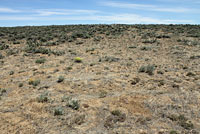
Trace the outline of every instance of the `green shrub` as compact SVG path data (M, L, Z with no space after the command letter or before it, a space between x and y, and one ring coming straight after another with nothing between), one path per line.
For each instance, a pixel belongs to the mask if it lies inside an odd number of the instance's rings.
M107 93L106 91L101 91L99 95L99 98L103 98L106 97Z
M43 44L41 44L36 41L28 41L25 49L25 52L30 53L34 53L35 55L35 53L50 54L51 52L51 50L49 49L47 49L43 47L40 46Z
M147 40L142 41L142 43L150 43L151 44L156 42L157 41L155 37L155 39L151 38L149 39L145 39Z
M120 116L122 114L121 111L117 110L115 110L110 113L115 116Z
M6 51L6 55L8 56L13 55L18 53L19 51L15 49L10 49Z
M38 59L34 62L40 64L45 63L46 59L45 58L42 58Z
M150 75L153 75L154 69L155 71L155 66L153 65L149 65L145 66L141 66L138 71L138 72L142 72L146 73Z
M34 80L30 79L28 83L30 85L36 86L40 84L40 80Z
M178 124L185 129L186 129L190 130L194 128L194 126L192 122L190 121L186 121L182 120L184 121L180 120Z
M50 49L42 48L44 47L40 47L36 49L35 48L34 53L48 54L52 53L51 52L51 50Z
M13 75L14 73L14 71L10 71L9 74L9 75Z
M173 121L176 121L178 125L179 125L185 129L190 130L194 128L194 126L192 122L187 119L184 115L170 115L168 118Z
M4 44L0 44L0 50L4 50L9 48L9 46Z
M78 110L80 106L79 102L80 101L71 99L69 100L68 101L67 107L68 106L75 110Z
M178 134L178 132L174 130L172 130L171 129L170 134Z
M5 90L7 89L2 88L0 88L0 96L1 96L8 91Z
M48 92L44 92L44 93L40 95L37 99L37 101L41 103L48 102L49 98L48 97Z
M146 68L145 66L142 66L139 68L139 72L145 72Z
M153 49L150 47L146 46L142 46L140 49L140 50L147 51Z
M51 53L57 56L61 56L65 54L65 51L51 51Z
M13 44L20 44L20 42L18 41L13 41Z
M63 109L60 107L58 107L54 109L54 116L61 115L63 115Z
M88 48L87 47L86 52L91 52L95 50L95 48Z
M153 71L155 70L155 66L153 65L148 65L146 68L146 73L150 74L148 75L153 75Z
M0 59L3 59L4 57L0 52Z
M68 71L74 69L70 66L66 67L66 70Z
M23 87L23 83L19 83L18 87Z
M104 123L104 127L109 128L115 127L114 126L114 124L118 122L124 122L126 119L126 114L125 113L121 113L119 110L115 110L110 113L113 115L108 116L105 121Z
M77 57L73 60L77 63L81 63L83 59L79 57Z
M56 81L59 83L63 82L65 78L63 77L65 76L59 76L58 80Z

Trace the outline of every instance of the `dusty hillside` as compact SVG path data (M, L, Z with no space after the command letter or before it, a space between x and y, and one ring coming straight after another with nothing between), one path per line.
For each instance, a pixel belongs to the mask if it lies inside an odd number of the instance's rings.
M0 133L3 134L199 134L200 130L200 26L190 25L73 25L71 26L55 26L0 28Z

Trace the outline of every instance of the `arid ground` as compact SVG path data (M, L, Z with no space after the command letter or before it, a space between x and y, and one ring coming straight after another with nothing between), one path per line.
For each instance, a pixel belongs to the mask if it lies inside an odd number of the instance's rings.
M67 26L0 27L0 133L3 134L200 134L200 25L65 25Z

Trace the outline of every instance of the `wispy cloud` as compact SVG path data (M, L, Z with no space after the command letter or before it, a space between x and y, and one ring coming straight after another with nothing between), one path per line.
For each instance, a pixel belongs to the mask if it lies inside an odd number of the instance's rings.
M164 19L156 18L146 15L122 12L117 14L113 12L107 12L95 10L72 9L32 9L28 10L26 9L16 10L9 8L0 8L0 13L3 12L0 16L0 21L16 21L20 22L25 21L31 23L48 22L48 24L52 22L64 22L68 23L69 22L87 22L91 24L93 21L94 25L96 23L103 23L110 24L114 23L127 24L181 24L194 24L195 22L191 20L177 20L170 17L171 19L166 18ZM172 12L184 12L187 10L178 8L174 9L168 8L160 8L154 5L136 4L113 2L103 2L103 4L110 7L127 8L131 8L147 10L159 11Z
M136 14L112 14L110 15L104 15L106 16L100 15L87 16L71 17L62 18L65 20L84 20L97 21L103 23L112 23L129 24L169 24L186 23L191 23L189 24L195 23L191 20L171 20L159 19L148 17L143 16Z
M111 7L124 8L140 9L141 10L157 11L162 12L169 12L180 13L187 12L191 11L191 9L179 7L174 8L164 7L154 5L142 4L127 3L119 2L107 1L105 2L101 2L102 5Z
M17 10L9 8L0 8L0 13L19 13L20 11L21 10Z
M75 10L61 9L39 9L37 10L33 10L34 13L38 13L35 15L44 16L59 15L73 15L88 14L94 14L99 12L101 11L93 10Z
M37 20L40 18L35 17L25 16L0 16L0 20L3 21L24 21L33 20Z
M178 3L183 3L187 2L192 3L200 3L200 1L198 0L157 0L155 1L164 2L170 2L175 3L173 2Z
M143 16L136 14L116 14L102 15L95 14L91 15L86 15L70 16L72 15L64 16L25 16L9 16L11 17L0 16L0 20L19 21L31 21L29 20L36 21L66 21L67 24L67 21L91 21L101 23L108 23L113 24L111 23L129 24L168 24L187 23L195 23L191 20L167 20L159 19Z

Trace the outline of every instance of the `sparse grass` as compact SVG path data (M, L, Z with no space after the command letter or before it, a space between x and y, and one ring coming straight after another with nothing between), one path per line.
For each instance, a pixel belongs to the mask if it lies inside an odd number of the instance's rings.
M15 132L16 128L22 132L32 133L36 132L47 133L93 133L97 132L102 133L158 133L175 134L188 133L197 134L199 131L197 113L200 111L198 98L199 98L198 90L200 85L199 67L200 29L200 25L119 25L84 25L17 27L0 27L0 70L1 70L0 77L0 112L3 116L0 122L1 129L1 133ZM36 63L37 58L47 58L43 61ZM38 84L37 78L41 80L41 84ZM174 114L174 116L166 117L170 114ZM78 55L80 59L74 60ZM23 122L18 122L22 119Z

